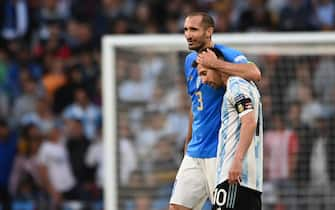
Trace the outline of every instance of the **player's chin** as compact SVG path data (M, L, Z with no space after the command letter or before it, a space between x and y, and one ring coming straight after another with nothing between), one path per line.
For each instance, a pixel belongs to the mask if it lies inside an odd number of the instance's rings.
M193 50L198 51L199 50L199 46L192 44L188 44L188 46L189 50Z
M214 89L218 89L220 87L218 85L214 83L210 83L209 86Z

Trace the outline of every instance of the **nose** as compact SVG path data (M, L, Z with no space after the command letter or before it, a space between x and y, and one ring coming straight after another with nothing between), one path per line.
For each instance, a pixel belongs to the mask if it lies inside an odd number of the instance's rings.
M186 32L185 30L184 35L186 39L190 39L191 37L190 33L187 31Z
M187 29L185 29L184 32L184 36L188 39L190 39L192 37L192 33Z
M206 76L203 76L201 77L202 83L206 84L208 80Z

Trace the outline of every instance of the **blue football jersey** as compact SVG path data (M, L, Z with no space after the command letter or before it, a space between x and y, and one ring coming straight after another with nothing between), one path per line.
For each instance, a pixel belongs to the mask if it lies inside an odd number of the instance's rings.
M225 90L224 88L215 89L207 85L202 83L195 67L192 67L192 63L197 59L197 52L191 52L186 56L184 69L185 71L185 76L187 84L187 91L191 98L192 104L193 123L192 124L192 138L188 145L187 151L187 155L196 158L209 158L216 157L218 141L218 135L221 123L221 108L223 97ZM248 61L246 57L240 52L232 48L216 44L213 46L221 51L226 61L234 63L247 63Z

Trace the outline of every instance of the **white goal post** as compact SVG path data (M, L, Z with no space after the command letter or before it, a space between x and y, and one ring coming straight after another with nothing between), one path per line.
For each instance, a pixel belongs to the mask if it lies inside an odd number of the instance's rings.
M187 51L187 44L183 35L179 34L171 35L108 35L103 37L102 44L102 80L103 102L103 136L104 152L103 157L104 161L104 210L118 210L117 158L116 156L117 152L117 95L115 70L116 60L116 48L122 48L135 50L138 48L141 50L174 51ZM313 32L311 33L257 33L235 34L216 34L213 38L215 43L227 44L240 50L244 53L254 54L275 52L277 53L290 55L301 54L307 55L314 54L335 54L335 32Z

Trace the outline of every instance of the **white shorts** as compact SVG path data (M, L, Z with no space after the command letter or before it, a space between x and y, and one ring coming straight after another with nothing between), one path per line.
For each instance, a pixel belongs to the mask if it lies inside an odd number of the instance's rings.
M196 210L201 210L208 197L213 202L213 195L215 187L216 165L216 158L193 158L186 155L183 160L177 174L172 193L170 201L170 204L175 204L179 205Z

